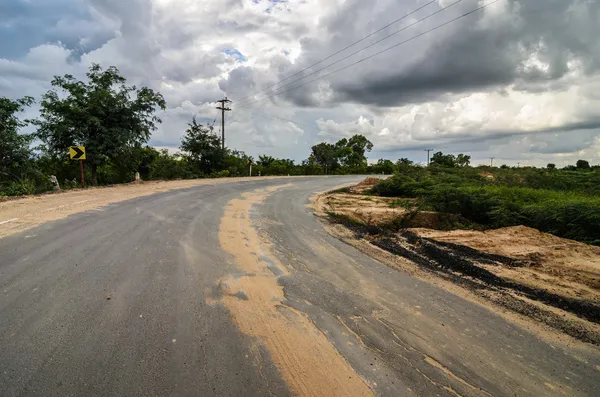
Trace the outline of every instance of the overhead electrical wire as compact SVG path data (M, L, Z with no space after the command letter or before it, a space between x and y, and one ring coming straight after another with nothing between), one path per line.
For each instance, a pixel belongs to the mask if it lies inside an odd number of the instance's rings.
M375 35L380 32L412 15L419 11L436 2L438 0L433 0L403 16L393 21L376 31L370 34L331 54L325 58L287 77L275 83L270 85L259 91L236 100L236 102L241 102L248 98L252 97L261 93L287 80L300 74L308 69L318 65L329 59Z
M470 11L437 26L387 48L343 67L335 70L286 90L279 92L275 91L273 94L242 105L237 107L237 109L244 108L282 94L288 92L292 91L301 87L349 68L381 54L391 50L416 39L441 28L470 15L500 1L501 0L493 0L493 1L478 7Z
M402 28L397 31L390 34L346 56L321 68L311 72L295 80L277 88L274 92L282 89L300 81L306 78L316 74L328 68L354 56L362 52L367 49L376 45L420 23L444 11L461 2L463 0L458 0L445 7L441 8L430 14ZM243 106L254 101L260 101L260 99L253 99L244 103L240 100L238 103L238 105L241 101Z

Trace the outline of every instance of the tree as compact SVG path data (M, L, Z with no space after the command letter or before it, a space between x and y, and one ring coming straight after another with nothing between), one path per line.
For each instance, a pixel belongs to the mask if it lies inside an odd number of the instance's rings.
M333 144L322 142L312 147L311 152L312 158L320 165L325 168L327 174L339 169L342 166L346 167L355 171L364 171L367 166L367 160L365 153L372 150L373 144L365 137L361 135L355 135L349 139L344 138Z
M430 164L439 166L444 167L456 167L457 165L456 157L455 156L451 154L445 155L441 152L436 152L431 158Z
M414 162L406 158L400 158L396 163L396 167L400 168L401 167L411 166L415 163Z
M556 169L556 165L552 163L548 163L547 165L547 169L553 170Z
M303 161L301 166L302 168L303 174L308 175L319 175L323 174L324 171L321 165L316 161L315 157L311 154L308 159Z
M470 163L471 156L467 155L461 153L456 156L456 165L459 167L467 167L471 164Z
M391 174L395 171L395 167L394 163L390 160L384 159L379 159L377 163L373 168L374 172L378 174L380 173L387 174Z
M577 169L584 170L590 169L590 165L588 161L584 160L578 160L576 164Z
M345 148L339 148L343 151L339 155L341 158L344 165L351 168L361 168L366 167L367 163L366 152L370 152L374 146L365 136L356 134L347 141ZM345 139L341 141L339 142L345 141Z
M326 169L326 173L331 173L334 169L339 168L338 155L340 147L335 147L337 146L327 143L323 142L315 145L311 148L311 155L315 162Z
M31 155L31 151L29 146L32 140L32 136L19 133L20 129L26 126L27 123L19 120L16 114L33 103L33 99L29 97L13 100L4 97L0 97L0 181L5 180L17 180L21 178L21 174L24 169L25 164L30 160Z
M185 152L200 173L206 175L210 174L215 171L221 171L224 167L224 154L221 144L221 139L215 134L212 126L205 126L196 122L195 117L189 125L185 135L182 139L180 149Z
M146 143L161 120L155 114L156 108L167 109L163 96L146 87L138 89L134 86L127 86L125 78L120 75L118 69L112 66L104 70L97 64L93 64L86 75L88 82L78 81L72 75L56 76L51 83L54 88L43 95L41 106L41 117L33 122L39 127L36 135L45 145L44 150L66 159L69 146L76 145L86 146L87 162L91 167L92 183L97 185L97 169L130 147Z
M266 167L269 167L275 160L276 159L271 156L263 155L259 155L259 159L257 163L258 165Z

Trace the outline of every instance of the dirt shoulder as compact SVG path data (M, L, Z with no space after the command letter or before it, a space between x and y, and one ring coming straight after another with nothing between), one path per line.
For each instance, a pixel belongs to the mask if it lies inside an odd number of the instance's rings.
M177 189L181 189L204 185L212 185L250 180L249 178L224 178L220 179L205 179L170 181L153 181L136 184L130 184L96 188L68 190L53 194L47 194L8 200L0 202L0 238L26 230L46 222L61 219L75 213L98 209L109 204L134 198ZM282 177L253 177L251 180L268 179L276 179Z
M449 223L440 214L415 212L406 199L385 198L366 195L363 188L355 190L362 193L352 194L353 188L340 192L323 194L316 199L315 212L330 221L329 232L382 262L418 277L438 284L458 294L495 309L513 321L535 326L540 333L557 331L574 339L600 345L600 248L542 233L534 229L520 226L487 231L467 230L434 230L447 228Z

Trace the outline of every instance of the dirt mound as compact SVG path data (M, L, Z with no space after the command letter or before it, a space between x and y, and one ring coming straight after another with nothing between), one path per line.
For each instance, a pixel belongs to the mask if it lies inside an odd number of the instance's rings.
M528 263L528 267L519 269L499 267L489 268L493 273L531 286L540 287L566 297L581 298L595 301L600 303L600 248L571 240L558 237L530 228L522 226L518 226L485 231L471 231L457 230L448 232L426 229L412 229L416 234L427 239L469 247L478 251L491 254L504 256Z
M378 184L381 180L381 179L374 177L367 177L366 179L362 181L358 184L354 186L349 189L352 193L362 193L372 188Z
M457 216L426 211L417 211L417 203L414 199L381 197L364 194L331 193L321 196L318 201L321 213L329 215L331 220L346 227L355 241L364 241L373 246L410 261L411 265L395 265L413 272L415 268L470 291L477 296L536 322L542 323L583 341L600 345L600 248L547 234L528 227L520 226L481 231L481 227ZM480 230L450 230L457 227L468 227ZM380 251L368 251L377 258L382 258Z
M393 221L407 212L404 208L391 208L390 203L393 199L363 195L335 193L326 196L324 201L328 211L347 217L353 221L361 224L379 226Z

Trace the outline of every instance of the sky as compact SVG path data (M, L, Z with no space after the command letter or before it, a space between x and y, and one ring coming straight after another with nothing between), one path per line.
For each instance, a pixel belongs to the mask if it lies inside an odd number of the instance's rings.
M190 119L221 127L216 101L226 96L233 101L226 119L226 145L254 156L265 154L301 161L309 156L311 146L322 141L332 142L361 133L375 144L368 160L408 158L420 163L426 160L425 150L471 154L473 164L488 164L493 156L495 164L546 166L547 162L563 166L584 158L597 165L600 161L600 1L594 0L496 0L409 0L0 0L0 95L15 99L27 95L39 99L55 75L71 74L82 79L92 63L117 66L130 85L147 86L164 94L168 110L158 112L163 121L149 144L176 151ZM23 117L37 117L37 106L26 111ZM362 38L358 44L339 52Z

